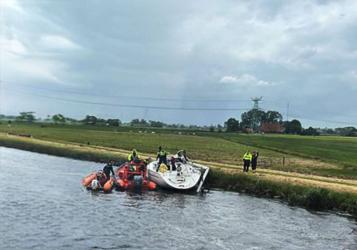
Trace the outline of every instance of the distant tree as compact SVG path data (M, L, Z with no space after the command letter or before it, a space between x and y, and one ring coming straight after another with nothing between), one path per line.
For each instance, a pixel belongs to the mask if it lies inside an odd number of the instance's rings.
M275 123L281 123L282 121L282 116L279 112L275 111L267 111L263 117L262 122Z
M261 127L261 123L266 120L266 114L264 111L257 109L252 109L247 112L244 112L241 116L241 127L244 128L249 128L253 129L254 132L259 131L260 125Z
M142 127L149 126L149 123L144 119L133 119L130 123L131 126L137 126Z
M218 132L222 132L223 130L223 126L220 124L218 124L217 127Z
M120 119L108 119L106 122L107 125L115 127L119 127L121 124L121 123Z
M36 119L34 114L36 113L34 112L20 112L20 115L16 117L16 120L21 121L32 123Z
M98 118L96 116L88 115L81 121L84 123L88 125L95 125L97 122Z
M61 114L57 114L52 116L52 120L57 124L58 123L64 123L66 122L66 118Z
M290 121L286 121L284 124L285 129L285 133L290 134L300 134L302 131L302 126L299 120L293 119L295 120Z
M301 133L301 135L307 135L318 136L319 134L319 132L314 128L312 128L311 126L307 129L303 129Z
M336 128L335 131L338 135L345 136L357 136L357 129L354 127L345 127L341 128Z
M239 125L239 121L234 118L229 118L225 123L226 131L229 132L235 132L239 131L240 127Z
M161 128L165 126L166 125L162 122L158 121L153 121L151 120L149 121L150 127L154 127Z
M215 126L213 125L212 124L209 128L210 133L211 132L214 132L215 130Z

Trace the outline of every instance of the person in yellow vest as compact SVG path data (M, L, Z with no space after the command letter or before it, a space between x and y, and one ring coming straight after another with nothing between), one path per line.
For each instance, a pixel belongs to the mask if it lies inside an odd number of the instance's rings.
M132 151L128 156L128 160L129 162L134 161L140 160L140 158L136 150L137 149L133 149Z
M161 164L163 163L164 164L167 166L167 152L165 150L164 151L160 145L159 150L157 154L156 160L158 160L158 163L156 171L158 172Z
M252 159L252 155L249 150L244 154L243 159L243 172L247 172L249 171L249 167Z

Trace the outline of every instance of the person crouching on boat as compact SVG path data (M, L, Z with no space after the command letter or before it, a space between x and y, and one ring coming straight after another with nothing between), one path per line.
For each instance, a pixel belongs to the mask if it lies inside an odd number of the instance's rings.
M112 176L115 176L114 169L113 171L114 160L110 160L105 166L104 165L103 172L106 176L107 180L111 179L110 178L110 174L112 174Z
M244 154L243 159L243 172L247 172L249 171L249 167L252 159L252 155L249 150Z
M140 160L140 158L138 154L136 149L131 150L133 151L128 155L128 160L129 162L134 161L134 162Z
M158 172L161 164L164 163L167 167L167 152L164 150L163 150L161 146L159 146L159 150L157 154L156 160L158 160L158 163L156 171Z
M189 161L189 158L188 158L185 150L181 150L177 152L177 157L179 161L185 164Z

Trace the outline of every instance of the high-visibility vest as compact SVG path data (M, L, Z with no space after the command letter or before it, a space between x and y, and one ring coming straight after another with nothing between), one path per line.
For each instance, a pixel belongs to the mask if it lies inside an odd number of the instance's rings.
M252 158L252 154L250 153L245 153L243 157L244 160L250 160L251 162Z
M132 153L128 155L128 161L130 161L134 159L133 153ZM138 159L140 159L139 154L138 156L137 152L135 157Z
M159 157L160 156L164 156L167 155L166 151L162 150L158 152Z

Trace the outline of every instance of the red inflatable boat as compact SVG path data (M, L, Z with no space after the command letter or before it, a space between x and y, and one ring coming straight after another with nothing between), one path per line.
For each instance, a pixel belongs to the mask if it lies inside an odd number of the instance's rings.
M88 190L97 191L109 192L112 191L115 181L111 176L109 180L108 181L107 177L104 172L100 171L96 172L94 172L82 179L82 185L88 189Z
M135 190L133 189L140 190L156 190L156 184L148 179L147 164L143 161L130 161L132 162L127 162L118 167L115 171L117 179L116 180L116 188L120 190L129 190L127 189Z

